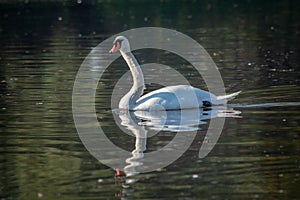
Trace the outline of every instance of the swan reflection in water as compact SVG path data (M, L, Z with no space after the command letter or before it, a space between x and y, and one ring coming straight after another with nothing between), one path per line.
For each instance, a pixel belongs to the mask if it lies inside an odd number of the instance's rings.
M158 132L174 132L185 135L189 137L188 133L194 131L201 130L201 125L208 124L210 119L215 118L240 117L241 112L224 106L216 106L216 107L192 109L185 110L184 113L182 110L160 111L155 110L151 111L136 111L122 110L116 109L112 111L116 120L115 120L119 127L124 130L124 128L129 131L123 131L135 137L135 149L131 153L131 157L128 157L125 161L127 165L122 169L116 169L116 177L122 177L122 183L125 189L131 184L137 181L133 176L140 173L138 168L146 164L148 159L144 157L144 153L146 150L147 142L147 138L153 136L149 133ZM200 117L194 118L200 115ZM148 131L153 130L155 131Z
M153 130L164 131L179 132L194 131L201 130L200 125L207 124L206 120L218 117L239 117L240 112L235 110L224 107L217 107L204 108L192 109L188 109L183 112L180 110L173 110L167 111L155 110L150 112L146 111L135 111L134 113L137 118L141 120L138 125L140 125L148 127ZM199 113L200 119L194 117L196 113Z

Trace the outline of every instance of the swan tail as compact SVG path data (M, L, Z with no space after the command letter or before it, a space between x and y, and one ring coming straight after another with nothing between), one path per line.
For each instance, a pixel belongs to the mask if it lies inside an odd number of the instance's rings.
M228 101L233 99L242 91L239 91L228 95L220 96L217 97L217 100L220 101Z

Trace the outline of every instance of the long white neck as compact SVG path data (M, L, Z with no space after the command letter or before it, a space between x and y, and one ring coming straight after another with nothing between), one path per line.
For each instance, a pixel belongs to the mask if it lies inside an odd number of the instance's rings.
M119 104L119 108L122 109L132 109L134 106L139 97L143 94L144 86L144 77L141 69L140 66L134 56L131 52L126 52L120 51L122 56L126 62L130 69L132 76L133 80L133 84L132 87L128 93L123 97L122 98Z

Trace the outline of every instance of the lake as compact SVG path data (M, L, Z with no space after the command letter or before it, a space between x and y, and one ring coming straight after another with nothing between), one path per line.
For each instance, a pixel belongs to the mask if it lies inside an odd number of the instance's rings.
M197 199L300 199L300 87L299 56L300 4L297 0L261 1L254 0L244 1L167 1L85 1L81 0L65 2L59 1L12 0L0 2L0 189L0 198L4 200L15 199ZM113 95L122 96L131 86L131 79L125 62L116 52L114 62L106 69L97 85L94 89L95 116L80 107L72 106L73 89L78 71L92 50L99 50L99 44L116 34L140 27L162 27L183 33L201 45L208 53L218 68L227 93L242 91L237 98L229 102L228 108L211 108L185 114L173 112L156 113L120 112L116 110L118 101ZM146 48L132 52L147 72L148 63L159 63L158 68L145 74L146 92L162 87L161 81L177 80L178 74L182 75L191 85L206 90L208 86L197 70L185 59L165 50ZM94 149L87 148L80 127L88 130L99 126L114 145L126 151L129 156L120 158L120 154L95 143ZM176 147L167 146L178 137L189 143L181 148L187 148L165 166L159 164L164 160L147 160L147 155L168 147L169 156L173 157ZM121 161L131 176L116 176L116 170L108 163ZM220 120L225 122L219 135L207 135L209 130L219 130L209 125ZM94 153L98 151L110 156L100 163ZM84 123L77 125L74 112L77 108ZM145 173L138 168L149 165L157 167ZM183 116L187 125L180 124L175 116ZM199 156L202 148L211 145L203 157ZM96 63L91 74L97 74L99 69ZM98 63L102 55L93 54ZM109 52L112 45L100 50ZM192 116L200 113L201 120ZM185 43L180 41L178 45L184 47ZM147 138L141 137L148 134Z

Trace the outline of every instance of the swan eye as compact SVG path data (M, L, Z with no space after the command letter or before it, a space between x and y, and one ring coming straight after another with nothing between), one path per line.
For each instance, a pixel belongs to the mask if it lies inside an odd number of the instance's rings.
M114 44L119 43L120 47L121 45L123 40L121 39L117 39L114 43Z

